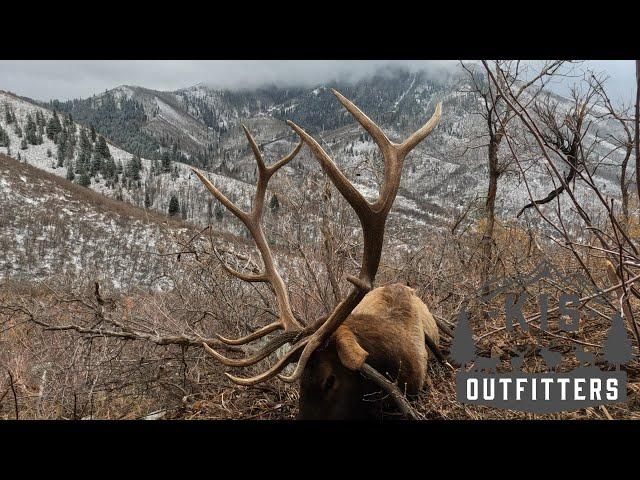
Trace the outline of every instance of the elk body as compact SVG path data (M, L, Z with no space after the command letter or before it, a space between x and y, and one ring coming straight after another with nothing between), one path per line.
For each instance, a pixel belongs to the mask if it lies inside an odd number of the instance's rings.
M383 404L375 393L381 391L378 385L361 374L360 370L365 361L376 370L383 373L396 383L402 392L410 396L418 394L423 387L429 353L425 345L425 334L437 345L439 341L439 334L436 322L425 304L417 297L412 289L400 283L372 289L330 338L324 348L318 348L310 358L301 377L299 419L376 419L381 417Z
M265 266L260 274L235 271L225 263L214 248L214 252L228 273L246 282L268 284L276 298L278 316L277 320L241 338L233 339L217 336L222 343L229 345L245 345L278 331L262 349L244 358L227 358L205 343L205 350L224 365L242 368L264 361L285 344L290 344L289 350L264 372L248 378L225 374L234 382L241 385L255 385L276 377L285 382L301 381L300 418L372 418L380 408L380 402L367 402L369 395L382 389L394 400L402 412L411 419L415 417L403 394L414 395L422 389L429 354L425 343L436 352L439 338L436 324L427 307L409 287L398 284L373 289L381 256L387 217L398 191L405 156L432 132L440 119L441 105L437 105L435 113L425 125L400 144L392 143L377 125L345 97L333 90L337 98L376 142L384 158L384 176L378 198L370 203L344 175L330 157L312 137L292 122L287 122L300 138L300 142L291 153L270 166L266 165L258 146L247 129L243 128L257 162L258 178L255 195L249 212L243 211L223 194L197 169L192 169L213 196L244 224L250 233ZM363 251L359 276L346 276L353 288L329 313L306 326L295 316L284 281L276 268L273 256L261 225L267 185L273 175L296 156L304 144L308 146L335 187L355 211L363 231ZM286 376L281 373L290 363L296 363L292 373Z

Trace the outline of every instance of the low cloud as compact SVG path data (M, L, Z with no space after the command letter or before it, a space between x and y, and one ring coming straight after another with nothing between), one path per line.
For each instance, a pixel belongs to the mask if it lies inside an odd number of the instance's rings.
M136 85L159 90L174 90L202 83L218 88L243 89L274 84L280 86L313 86L338 80L354 82L370 75L385 67L402 67L412 70L424 70L438 76L455 67L456 61L406 61L290 60L269 61L265 60L245 61L224 60L220 61L0 61L0 89L8 90L17 94L41 100L83 98L123 84Z
M174 90L202 83L218 88L243 89L273 84L284 87L301 86L312 86L340 81L355 82L382 70L394 68L405 68L411 71L423 70L435 78L442 78L458 67L458 61L392 60L263 60L244 61L225 60L217 61L66 61L0 61L0 89L12 91L17 94L41 100L83 98L123 84L136 85L159 90ZM611 79L609 84L613 95L631 99L634 94L635 71L633 61L588 61L589 67L609 73Z

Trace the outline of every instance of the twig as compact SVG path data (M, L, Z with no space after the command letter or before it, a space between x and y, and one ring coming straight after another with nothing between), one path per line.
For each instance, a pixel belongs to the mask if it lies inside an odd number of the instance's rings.
M15 414L16 420L19 420L19 409L17 396L15 388L13 376L10 370L10 369L7 368L10 380L10 386L13 394L14 400Z
M434 355L439 362L441 364L454 371L454 367L446 360L440 349L430 337L425 333L424 336L425 342L429 349Z
M410 420L419 420L420 418L413 408L411 406L406 398L395 384L386 379L385 377L372 367L365 362L360 369L360 372L365 376L374 382L390 395L404 416Z

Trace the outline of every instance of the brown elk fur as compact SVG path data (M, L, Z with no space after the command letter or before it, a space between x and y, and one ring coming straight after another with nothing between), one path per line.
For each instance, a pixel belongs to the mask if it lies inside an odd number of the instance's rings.
M426 306L415 294L413 289L399 283L377 288L368 293L349 318L344 322L343 327L352 331L362 349L369 353L368 362L376 369L378 365L386 367L378 371L392 375L392 380L397 378L400 388L406 386L408 394L415 394L422 388L425 376L429 352L425 345L424 337L426 333L438 346L439 342L439 334L436 322ZM341 334L336 330L334 337Z
M396 382L401 390L409 395L416 395L424 386L429 351L425 344L424 336L428 334L435 344L439 344L439 335L436 323L425 304L417 297L413 289L401 284L393 284L377 288L368 293L348 318L334 333L325 347L314 353L312 360L305 370L301 383L301 418L357 418L368 415L358 411L368 408L362 397L379 388L369 385L358 371L365 361L377 370Z

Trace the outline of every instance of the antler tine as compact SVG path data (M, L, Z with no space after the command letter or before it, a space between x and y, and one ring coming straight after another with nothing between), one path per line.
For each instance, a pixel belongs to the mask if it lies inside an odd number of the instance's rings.
M260 171L266 172L268 177L272 176L275 173L282 167L289 163L299 152L304 143L301 139L293 151L270 166L266 166L262 155L256 142L252 135L244 124L241 124L242 128L249 142L257 162Z
M297 360L297 357L300 352L307 344L309 338L305 338L295 345L267 371L253 377L243 378L234 376L228 373L224 373L230 380L239 385L247 386L256 385L272 378L280 373L289 364Z
M253 152L259 168L262 171L266 170L266 166L264 160L260 151L253 137L245 125L241 124L243 130Z
M221 342L227 345L236 346L243 345L249 343L254 340L261 338L273 332L282 328L281 321L278 320L257 330L243 337L236 339L229 339L218 334L215 335Z
M401 156L405 156L423 140L427 137L436 126L440 119L442 111L442 104L440 101L436 106L435 112L427 123L413 134L401 144L397 147Z
M304 143L302 138L297 145L291 153L269 167L267 168L274 173L287 164L298 154Z
M298 334L295 332L291 332L274 338L263 348L257 352L252 356L240 359L233 359L226 357L215 350L205 343L203 343L204 348L209 354L220 362L227 366L238 367L244 367L256 364L267 357L279 348L293 339Z
M386 157L393 146L392 142L387 137L383 132L378 125L377 125L354 104L335 89L331 89L331 91L337 98L340 102L352 115L372 137Z
M336 187L360 217L366 216L370 209L368 202L341 171L329 156L315 140L300 127L290 120L286 122L300 137L309 147L313 153L320 162L323 169L329 176Z
M239 272L228 266L218 253L216 248L214 246L213 250L216 257L225 271L230 274L242 280L250 283L261 282L268 282L269 278L264 274L256 275L250 274L246 274Z
M204 174L194 167L190 167L191 169L205 186L214 196L218 200L238 218L246 225L248 220L247 218L247 214L241 210L232 202L209 181L204 175Z

